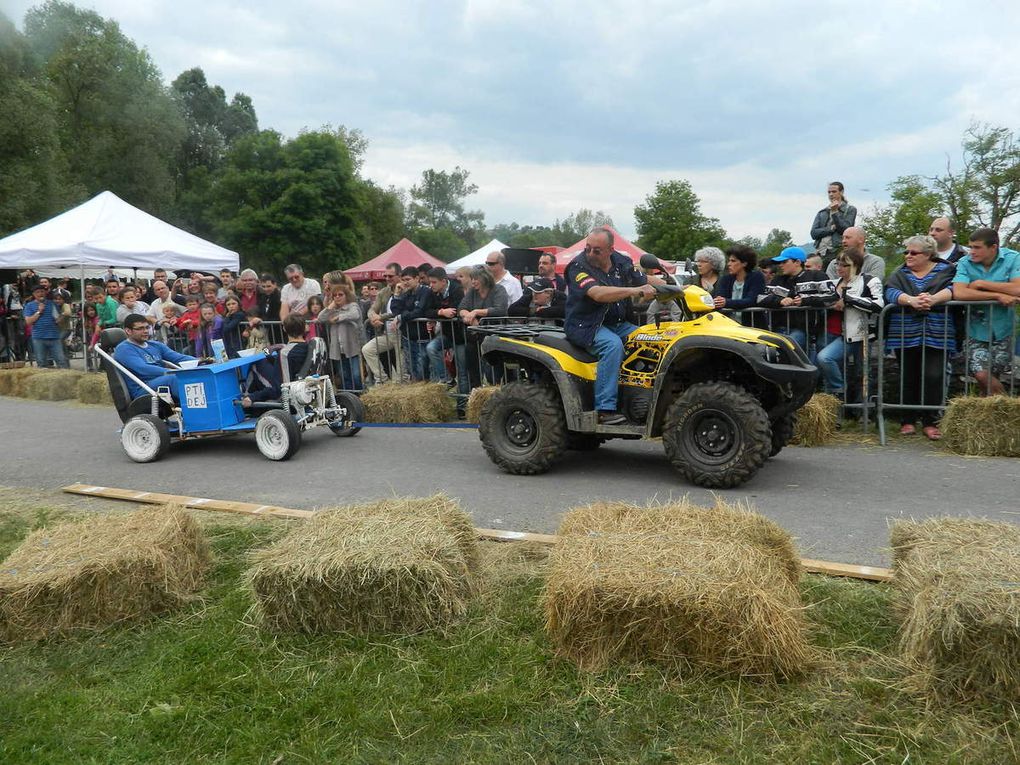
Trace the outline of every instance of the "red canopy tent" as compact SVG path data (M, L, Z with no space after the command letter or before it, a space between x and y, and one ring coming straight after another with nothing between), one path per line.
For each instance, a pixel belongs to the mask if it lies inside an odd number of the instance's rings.
M384 278L385 268L389 263L398 263L402 267L412 266L416 267L424 263L435 266L446 266L443 262L421 249L405 237L383 253L364 263L343 271L355 281L365 281Z
M615 250L630 257L635 264L639 262L641 255L646 254L644 250L629 241L611 227L605 227L613 232ZM573 245L565 249L557 255L557 262L556 269L557 273L563 273L566 267L577 254L584 249L586 242L586 236Z

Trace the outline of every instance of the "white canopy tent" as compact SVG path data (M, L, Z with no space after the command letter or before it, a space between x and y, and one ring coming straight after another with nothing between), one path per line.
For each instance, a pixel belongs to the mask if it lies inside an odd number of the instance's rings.
M239 271L239 255L173 226L125 202L111 192L104 191L86 202L53 218L0 240L0 268L11 269L30 268L47 273L68 268L66 276L79 278L84 300L86 272L95 269L146 269L164 268L186 271L214 272L224 268Z
M216 245L175 227L125 202L111 192L105 191L88 201L49 220L0 240L0 268L74 268L76 277L89 267L104 269L108 267L149 270L160 267L183 271L215 272L225 267L237 272L239 265L238 253Z
M488 253L495 251L500 251L507 247L507 245L494 238L488 243L465 256L445 265L445 268L448 274L452 274L458 269L465 266L474 266L481 265L485 262L485 258Z

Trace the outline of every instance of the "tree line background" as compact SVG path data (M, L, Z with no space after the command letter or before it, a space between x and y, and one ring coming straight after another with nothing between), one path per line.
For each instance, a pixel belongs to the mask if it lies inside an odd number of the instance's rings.
M184 71L167 84L146 50L124 35L116 22L59 0L49 0L27 12L21 32L0 13L0 237L42 221L106 189L169 222L238 251L247 267L279 273L288 262L299 261L312 273L353 266L378 254L405 235L441 260L454 260L494 237L515 247L573 244L594 226L613 223L604 212L582 209L549 225L497 224L487 228L482 211L468 209L469 198L478 191L467 169L427 169L411 189L382 188L360 174L369 139L358 129L328 125L290 137L260 126L252 98L239 92L230 97L197 67ZM859 221L869 229L869 250L892 258L907 235L926 232L932 217L951 215L962 235L981 224L1000 230L1003 241L1015 243L1020 232L1020 149L1011 129L975 123L963 136L959 161L933 177L910 175L889 183L890 203L860 212ZM634 212L640 247L670 260L689 259L698 247L743 242L770 258L795 240L790 232L774 228L766 238L732 239L715 218L703 212L695 190L687 180L660 181Z

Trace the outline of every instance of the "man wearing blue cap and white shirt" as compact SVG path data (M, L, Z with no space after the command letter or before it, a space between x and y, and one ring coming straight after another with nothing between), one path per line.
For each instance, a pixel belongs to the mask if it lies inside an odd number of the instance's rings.
M758 300L758 306L776 309L825 305L823 299L803 296L798 289L798 285L810 282L824 282L828 280L824 272L817 270L806 270L804 266L806 254L802 247L792 246L784 249L772 262L778 266L780 273L772 280L765 293ZM790 337L806 350L809 331L817 323L817 317L811 317L810 323L808 314L813 312L789 312L784 318L773 318L773 330Z

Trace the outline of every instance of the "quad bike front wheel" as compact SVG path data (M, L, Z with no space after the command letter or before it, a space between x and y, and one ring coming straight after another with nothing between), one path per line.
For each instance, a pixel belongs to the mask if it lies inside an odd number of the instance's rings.
M770 457L776 456L793 438L796 422L796 413L791 413L780 418L771 424L771 444Z
M544 473L563 455L567 447L567 433L566 422L559 396L556 390L549 386L523 382L515 382L503 386L484 403L479 420L479 435L487 454L494 463L508 473L523 475Z
M767 415L755 398L744 389L731 383L696 383L682 393L667 410L663 431L663 438L666 454L673 466L688 480L697 485L708 488L732 488L749 480L767 459L772 449L772 433Z

